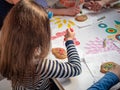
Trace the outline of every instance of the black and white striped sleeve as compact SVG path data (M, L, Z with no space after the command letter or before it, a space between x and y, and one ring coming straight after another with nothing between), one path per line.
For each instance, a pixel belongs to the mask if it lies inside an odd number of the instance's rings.
M56 60L48 60L44 61L41 65L43 66L39 66L38 64L37 74L41 76L43 78L54 78L52 77L57 78L63 78L76 76L80 74L82 70L81 69L80 57L79 56L75 46L72 40L70 40L66 42L67 54L68 58L68 62L59 62Z

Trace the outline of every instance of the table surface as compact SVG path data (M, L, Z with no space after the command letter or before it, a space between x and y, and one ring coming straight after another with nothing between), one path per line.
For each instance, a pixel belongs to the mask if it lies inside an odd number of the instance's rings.
M88 20L81 22L75 21L75 17L63 16L56 16L51 19L51 23L52 35L51 40L52 38L52 47L60 47L65 48L63 39L64 39L65 30L70 27L71 27L74 29L76 36L75 34L75 38L74 42L81 58L82 72L81 74L75 77L60 79L62 78L53 79L61 90L85 90L89 87L94 83L100 79L104 74L100 73L100 65L105 62L109 61L113 61L119 64L120 64L119 56L120 56L120 32L120 10L112 9L108 9L106 10L102 10L101 12L95 13L90 11L84 10L83 9L83 14L85 14L88 16ZM115 87L116 89L118 85L115 86L111 88L111 90L115 90ZM51 59L55 59L55 58L51 53L50 57ZM61 61L64 62L68 60L66 59L64 60ZM85 59L86 63L82 61ZM116 42L117 44L117 45L113 43ZM118 38L115 37L119 36L118 37Z

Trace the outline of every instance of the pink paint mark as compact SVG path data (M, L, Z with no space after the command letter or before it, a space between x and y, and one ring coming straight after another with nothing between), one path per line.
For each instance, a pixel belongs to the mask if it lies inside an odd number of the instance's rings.
M86 49L90 49L90 47L83 47Z
M66 31L63 31L64 36L66 33Z
M56 36L60 37L65 35L64 32L58 32L57 31Z
M56 39L57 37L56 36L52 36L51 39L52 40Z
M92 40L88 41L88 44L87 42L85 47L84 47L87 51L86 50L86 54L96 54L100 52L114 51L116 51L120 53L120 49L114 45L112 40L107 40L106 43L106 47L103 47L103 39L98 39L100 38L96 37L95 40Z
M65 35L66 35L66 30L62 32L58 32L54 35L56 36L51 36L51 40L54 40ZM75 37L73 40L75 44L76 45L80 45L80 43ZM65 37L63 42L66 41Z
M97 36L96 38L97 42L99 40L100 42L100 40Z

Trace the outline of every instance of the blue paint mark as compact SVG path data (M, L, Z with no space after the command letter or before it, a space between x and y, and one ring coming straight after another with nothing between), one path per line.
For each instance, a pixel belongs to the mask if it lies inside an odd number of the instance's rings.
M117 24L120 24L120 21L115 20L114 22Z
M98 26L101 28L106 28L108 26L106 24L102 23L101 22Z

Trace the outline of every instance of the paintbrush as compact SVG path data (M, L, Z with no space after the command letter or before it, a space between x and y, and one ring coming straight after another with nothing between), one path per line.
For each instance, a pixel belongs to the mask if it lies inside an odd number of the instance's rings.
M103 48L107 47L106 46L106 37L103 41Z
M82 7L83 9L83 4L84 3L80 4L80 10L81 8L80 14L83 14Z
M80 0L80 10L81 8L80 14L83 14L83 11L82 8L83 10L84 0Z
M75 3L75 7L79 6L80 0L76 0Z
M76 0L76 2L75 2L75 7L80 6L80 9L81 9L80 14L82 14L82 7L83 5L80 4L80 0ZM80 5L79 4L80 4Z

